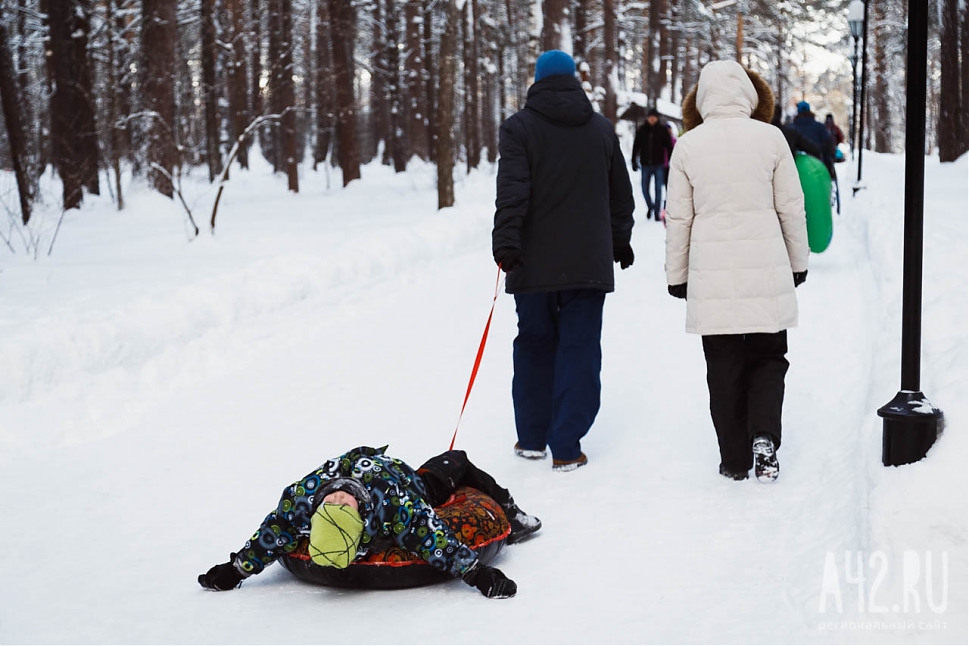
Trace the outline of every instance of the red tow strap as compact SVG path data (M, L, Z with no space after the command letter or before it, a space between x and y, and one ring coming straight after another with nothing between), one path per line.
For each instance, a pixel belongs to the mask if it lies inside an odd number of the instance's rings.
M466 394L461 409L454 433L448 450L453 450L458 430L471 392L478 372L487 340L497 298L498 297L502 274L501 266L499 265L498 272L492 306L487 321L479 346L467 388Z

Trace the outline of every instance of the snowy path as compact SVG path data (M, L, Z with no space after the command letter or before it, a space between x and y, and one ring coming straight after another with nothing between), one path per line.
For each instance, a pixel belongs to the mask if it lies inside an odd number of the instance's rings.
M515 315L511 296L500 296L485 359L457 441L545 523L538 538L506 549L495 563L520 584L516 600L490 603L460 582L404 592L341 592L300 584L277 565L230 594L204 593L193 578L242 544L288 483L331 456L358 444L382 445L414 464L447 447L495 282L489 242L493 178L477 175L459 188L460 207L432 217L431 173L400 178L370 167L375 181L304 204L272 184L256 184L250 193L227 193L219 240L199 239L173 261L147 239L101 265L83 263L83 240L67 235L42 280L34 264L11 263L0 276L16 293L19 312L0 320L0 328L17 342L0 342L0 357L16 369L0 390L0 502L7 518L7 554L0 569L0 642L135 643L536 643L950 641L965 637L965 609L954 611L961 625L944 634L827 632L818 623L853 618L851 602L836 616L818 613L825 554L870 549L870 468L880 449L869 428L873 356L880 309L863 230L839 225L830 251L812 256L809 280L800 290L801 326L791 332L781 479L773 486L728 482L717 474L718 454L708 409L700 338L683 333L683 304L665 294L662 226L638 220L632 241L638 257L605 302L603 408L584 446L591 465L569 475L552 474L549 464L514 459L510 384ZM37 291L52 283L62 311L52 315ZM278 226L266 227L266 208L281 214Z

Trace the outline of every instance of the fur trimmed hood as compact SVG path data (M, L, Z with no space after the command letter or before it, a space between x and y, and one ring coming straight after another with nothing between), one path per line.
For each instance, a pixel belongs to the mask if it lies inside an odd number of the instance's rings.
M774 110L774 97L772 91L766 81L756 73L743 67L734 61L713 61L702 68L699 81L685 97L682 105L683 123L685 131L692 130L703 123L705 119L720 117L736 117L745 116L770 124Z

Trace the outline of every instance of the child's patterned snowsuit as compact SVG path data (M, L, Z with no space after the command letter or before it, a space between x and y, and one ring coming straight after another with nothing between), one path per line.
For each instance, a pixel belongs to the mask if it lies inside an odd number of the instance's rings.
M409 465L397 459L384 455L385 448L358 447L337 458L329 460L316 470L284 490L276 510L269 514L235 559L236 568L250 575L258 573L281 556L295 550L301 537L309 535L311 518L321 501L315 500L315 494L328 481L335 478L353 478L362 483L370 494L370 500L362 503L358 512L365 523L357 558L364 556L379 538L391 538L398 545L421 557L436 568L460 577L477 560L477 554L458 540L425 500L426 490L423 481Z

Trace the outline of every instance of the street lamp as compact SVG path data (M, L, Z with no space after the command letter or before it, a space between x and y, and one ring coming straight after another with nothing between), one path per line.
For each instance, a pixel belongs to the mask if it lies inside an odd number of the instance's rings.
M901 388L893 400L878 410L878 415L883 418L883 442L882 461L885 466L896 466L920 461L936 440L942 426L943 412L931 404L920 389L920 365L924 193L927 39L928 12L927 3L912 2L909 6L909 19L906 80L906 135L902 314Z
M852 111L849 136L852 159L854 159L855 145L855 136L857 119L858 91L857 71L858 53L858 43L863 31L865 5L862 0L853 0L848 9L848 22L851 35L853 39L853 49L851 57L853 94Z
M861 0L855 0L849 8L849 26L857 44L856 31L857 27L858 5L861 4L861 23L860 28L862 43L862 57L861 92L858 122L858 140L857 144L858 156L858 168L857 179L852 191L852 196L864 187L862 183L862 168L864 141L864 129L867 79L867 46L868 20L868 2Z

